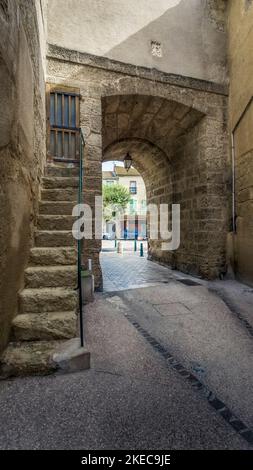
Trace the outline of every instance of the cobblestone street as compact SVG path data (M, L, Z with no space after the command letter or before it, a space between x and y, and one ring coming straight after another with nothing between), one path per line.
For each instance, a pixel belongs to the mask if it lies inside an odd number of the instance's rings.
M168 282L173 276L172 272L166 268L150 261L146 257L146 253L144 257L140 257L139 253L134 254L133 252L126 252L122 255L112 252L102 252L100 256L103 275L103 287L105 292L124 290L139 287L146 287Z

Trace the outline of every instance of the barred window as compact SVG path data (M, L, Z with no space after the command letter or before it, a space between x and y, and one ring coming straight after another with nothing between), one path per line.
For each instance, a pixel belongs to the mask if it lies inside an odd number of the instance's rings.
M79 158L79 123L80 119L79 112L79 103L80 95L76 92L70 91L66 88L62 89L48 85L48 153L49 157L57 161L71 161L76 162Z

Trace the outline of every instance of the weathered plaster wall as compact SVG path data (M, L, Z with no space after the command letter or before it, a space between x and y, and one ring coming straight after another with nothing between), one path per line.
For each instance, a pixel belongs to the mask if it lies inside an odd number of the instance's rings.
M32 240L33 228L36 218L39 184L45 158L45 90L44 81L46 41L45 20L39 2L20 0L0 0L0 7L0 105L1 109L0 118L0 217L1 221L0 236L0 263L1 267L0 286L0 350L5 346L8 340L11 321L17 310L17 293L22 285L24 267L27 262L30 244Z
M147 69L124 65L104 59L99 61L86 55L50 47L48 59L48 82L80 88L81 98L80 108L82 129L86 140L84 189L85 201L94 209L96 195L101 195L102 183L102 171L101 164L103 160L119 160L128 150L133 155L134 165L143 177L146 185L148 202L161 203L178 202L182 204L183 218L182 247L175 255L166 254L159 249L159 242L150 243L150 256L158 261L172 264L182 270L199 274L210 278L217 276L225 271L225 240L228 227L228 210L227 206L228 194L228 161L226 120L227 106L227 98L222 87L205 82L151 72ZM102 282L99 262L100 240L91 240L86 242L85 262L92 256L97 288Z
M235 176L236 234L233 238L234 244L234 263L235 271L239 279L247 282L253 285L253 98L253 2L248 0L229 1L229 20L228 24L229 40L229 60L230 82L229 113L229 123L230 131L234 130L235 162Z
M226 0L89 0L49 0L49 42L66 48L105 57L127 63L153 68L167 72L222 83L226 80L226 43L225 20ZM152 54L151 41L160 43L162 51L161 57Z

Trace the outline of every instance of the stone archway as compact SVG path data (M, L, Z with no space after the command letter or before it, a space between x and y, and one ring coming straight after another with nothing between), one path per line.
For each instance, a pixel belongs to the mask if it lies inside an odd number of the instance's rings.
M129 138L129 139L117 141L109 145L104 149L103 156L103 162L112 160L117 161L122 161L127 152L129 151L133 159L133 167L139 172L145 183L147 204L154 204L159 208L159 204L168 204L170 209L173 202L173 189L172 178L171 163L166 154L158 147L143 139L139 139ZM148 244L148 255L149 259L156 259L157 248L162 244L158 239L157 241L149 239L149 223L147 224ZM170 253L170 264L172 261L172 253Z
M128 65L103 61L99 64L82 54L76 55L71 52L66 56L64 50L55 50L51 49L49 61L49 82L52 74L52 81L79 88L81 97L80 108L80 122L86 141L84 164L84 200L94 211L95 207L95 196L100 196L102 192L102 162L104 158L110 159L109 152L117 154L126 149L137 154L142 154L142 159L135 157L150 190L150 195L165 202L181 203L181 217L182 233L180 249L171 256L160 252L159 244L150 246L150 257L162 263L171 264L182 271L210 278L217 277L226 270L226 238L228 227L229 201L228 203L229 177L228 145L226 120L227 98L225 89L215 84L178 76L173 76ZM84 242L83 264L87 265L87 259L92 257L96 289L102 288L102 276L99 257L101 249L101 240L92 239ZM153 163L146 168L143 167L143 152L146 156L146 160ZM163 182L158 186L159 179L155 176L160 168ZM170 189L168 191L168 178L171 178Z
M161 251L161 240L150 240L149 245L149 258L183 271L209 278L217 277L224 269L225 258L226 208L222 207L222 198L213 205L215 194L213 187L223 191L219 185L223 177L217 169L218 157L214 152L213 134L209 135L209 127L213 124L203 112L181 103L160 97L137 94L102 97L101 113L102 117L102 161L111 160L122 160L127 152L131 153L136 168L144 179L147 192L147 202L156 204L167 203L170 208L173 203L181 204L181 247L175 252ZM86 241L87 252L96 260L97 276L101 279L99 263L100 241ZM220 236L218 241L216 234L218 229ZM99 165L101 173L101 159ZM87 170L92 170L90 165Z
M141 174L145 182L147 191L147 203L166 204L178 203L181 207L181 244L179 249L174 253L161 250L161 241L149 241L149 258L172 266L183 271L210 278L216 277L224 268L224 257L221 256L223 239L218 247L216 240L216 231L220 229L214 221L222 217L222 207L213 207L211 193L209 197L211 184L217 184L219 179L218 173L213 173L213 169L206 157L206 150L211 146L206 133L207 119L204 113L193 108L177 102L158 97L142 95L124 95L102 97L102 136L103 160L122 160L128 150L131 154L136 168Z

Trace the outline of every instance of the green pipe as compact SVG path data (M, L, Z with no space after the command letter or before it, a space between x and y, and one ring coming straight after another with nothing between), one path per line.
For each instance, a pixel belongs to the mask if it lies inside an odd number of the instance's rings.
M141 243L140 246L140 257L143 257L144 256L143 243Z

